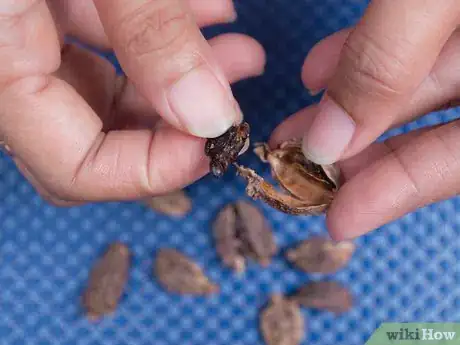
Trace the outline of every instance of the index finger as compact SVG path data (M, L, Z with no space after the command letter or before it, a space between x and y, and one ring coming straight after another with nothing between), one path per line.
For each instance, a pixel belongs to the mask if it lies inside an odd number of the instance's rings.
M326 96L320 104L316 118L304 139L304 150L307 156L317 163L329 164L356 154L366 147L383 133L406 106L418 87L429 74L435 63L443 47L459 23L460 7L458 1L448 0L441 2L433 0L409 0L396 2L391 0L373 0L363 18L350 33L342 49L337 69L327 86Z
M224 133L232 124L241 120L242 116L240 109L232 94L229 83L212 54L211 49L200 31L189 7L184 0L142 0L138 1L120 0L95 0L95 4L108 37L125 72L141 93L167 122L178 128L200 137L215 137Z
M160 189L180 187L206 171L206 162L201 158L203 144L201 140L167 127L155 131L116 131L103 134L101 121L94 111L68 83L52 75L58 68L61 56L58 37L46 1L27 0L17 1L0 1L0 140L10 148L16 162L25 167L32 177L51 194L66 200L108 200L131 199L164 191ZM169 165L156 163L170 157L174 151L174 169L162 174ZM105 78L104 72L90 65L90 70L99 72L99 78ZM156 186L155 181L162 179Z
M362 235L417 209L454 196L460 192L460 162L460 146L458 139L460 129L458 120L447 124L424 130L389 139L383 146L377 147L360 158L360 162L356 162L354 167L349 165L344 168L353 175L339 191L327 214L327 226L331 236L338 240L354 238ZM365 166L354 175L353 170L364 163Z

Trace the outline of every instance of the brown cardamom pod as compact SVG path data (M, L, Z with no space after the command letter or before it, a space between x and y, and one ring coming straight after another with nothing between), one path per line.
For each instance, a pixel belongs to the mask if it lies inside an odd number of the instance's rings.
M315 309L326 310L338 314L349 311L353 306L353 297L349 290L343 286L333 281L325 281L321 282L312 282L305 285L298 290L294 294L290 299L303 307Z
M261 313L260 318L260 327L263 338L267 345L296 345L300 344L304 337L305 330L304 319L298 306L297 303L290 301L282 296L280 295L272 295L270 303Z
M218 292L219 288L216 284L212 283L200 267L187 256L174 249L166 249L159 249L155 262L154 269L154 274L162 286L169 292L181 294L202 295L206 295Z
M166 194L152 197L145 199L145 203L148 207L157 212L173 217L182 217L189 213L192 207L192 201L188 195L182 190L179 190Z
M104 255L97 262L90 273L88 285L82 296L82 303L89 319L96 320L105 315L114 312L122 295L128 278L130 262L130 253L128 247L122 243L116 242L109 246Z
M239 272L245 271L245 262L248 257L253 259L263 266L267 266L271 261L272 256L276 254L277 248L271 228L268 223L263 214L258 208L245 201L239 201L234 204L229 204L220 211L213 225L213 231L216 244L216 249L218 253L225 265Z
M294 248L288 250L286 254L288 261L305 272L310 273L317 273L330 274L334 273L345 266L350 260L355 250L355 244L349 241L339 242L335 242L329 239L317 236L315 236L303 241Z
M267 144L257 144L254 151L262 161L270 164L272 175L284 192L278 190L267 182L254 171L248 168L237 165L238 172L247 182L246 193L254 199L260 199L272 207L289 214L296 215L318 215L326 211L333 199L335 194L340 187L340 169L335 165L318 165L310 161L303 155L300 140L291 140L281 144L277 149L271 151Z

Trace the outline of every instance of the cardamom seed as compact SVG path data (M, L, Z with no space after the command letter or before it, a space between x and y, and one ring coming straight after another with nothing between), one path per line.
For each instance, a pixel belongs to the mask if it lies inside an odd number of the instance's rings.
M246 151L249 146L249 137L250 127L248 123L244 122L239 125L234 125L225 133L218 137L207 139L205 146L205 155L210 158L210 170L215 177L222 177L226 170L228 169L229 165L234 163L238 157Z

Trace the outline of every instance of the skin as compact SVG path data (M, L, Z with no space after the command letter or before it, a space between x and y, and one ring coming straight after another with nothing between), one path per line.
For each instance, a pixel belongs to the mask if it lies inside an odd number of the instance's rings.
M397 2L390 0L375 0L369 6L365 14L357 25L327 37L312 49L306 59L302 71L303 84L313 93L325 90L321 102L294 114L277 128L271 137L271 146L291 137L303 137L305 155L317 163L338 163L343 171L346 181L327 214L327 225L332 237L338 240L349 239L362 235L421 207L457 195L460 190L460 131L459 120L394 137L382 143L375 143L376 139L388 129L405 123L434 110L454 106L459 98L460 68L460 33L457 29L460 19L460 5L459 1L411 0Z
M0 139L10 150L19 169L47 199L63 206L87 201L124 200L162 193L188 185L208 172L208 163L203 154L204 138L191 134L165 100L165 93L181 76L202 66L208 66L223 85L263 73L265 54L257 42L243 35L227 34L206 43L198 33L198 27L235 20L235 13L230 0L138 1L6 0L0 4ZM304 152L313 161L330 163L338 162L344 173L346 181L327 214L327 225L332 236L339 240L359 236L420 207L457 195L460 188L460 164L459 123L456 121L394 137L383 143L375 143L375 139L387 130L437 109L453 106L459 97L460 67L460 35L457 27L460 21L460 3L456 0L373 0L356 26L334 34L318 43L306 58L302 71L303 83L313 93L325 90L322 102L294 114L276 129L271 140L272 145L293 137L304 137ZM103 59L82 48L62 45L65 34L96 47L115 50L127 75L127 79L116 77L113 68ZM161 33L145 29L152 20ZM158 4L169 7L158 12Z
M231 0L158 0L154 1L108 0L81 1L65 0L5 0L0 5L0 139L11 154L19 169L45 198L58 205L72 205L88 201L129 200L163 193L186 186L207 173L209 163L203 153L205 138L220 135L232 124L228 121L239 121L239 109L228 84L263 73L266 55L259 43L249 37L238 34L225 34L206 42L199 29L204 26L234 21L236 16ZM210 102L219 101L227 107L216 107L214 119L204 121L208 127L200 133L196 123L203 123L202 119L191 119L202 113L199 108L204 102L195 102L194 113L184 114L184 106L176 103L182 102L177 85L191 75L202 75L198 85L188 81L186 86L193 94L211 88L211 94L198 94ZM84 44L102 49L114 49L127 76L117 77L111 63L78 45L64 45L64 35L72 36Z

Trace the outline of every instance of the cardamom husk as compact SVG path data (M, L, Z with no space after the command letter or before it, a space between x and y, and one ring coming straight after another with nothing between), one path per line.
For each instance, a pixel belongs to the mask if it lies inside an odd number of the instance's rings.
M284 142L276 150L271 150L267 144L262 143L256 144L254 151L262 161L270 164L272 176L281 187L281 191L266 181L253 170L236 164L238 172L247 182L246 193L253 199L260 199L272 207L287 214L298 215L319 215L325 212L331 203L335 194L340 187L341 174L337 165L319 165L312 162L303 155L300 140L295 139Z

